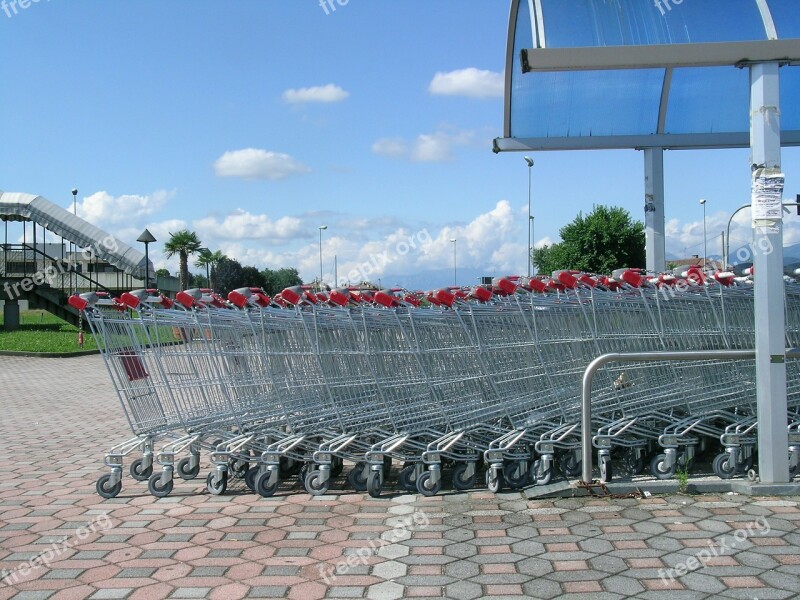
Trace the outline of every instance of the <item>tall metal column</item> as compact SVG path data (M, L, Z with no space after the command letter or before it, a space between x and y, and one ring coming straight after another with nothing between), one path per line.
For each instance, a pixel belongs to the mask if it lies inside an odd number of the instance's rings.
M785 352L785 318L784 307L782 207L783 177L781 173L779 63L758 63L750 66L751 98L751 143L753 242L755 293L756 379L758 420L759 474L762 483L788 483L788 442Z
M645 215L646 237L646 269L655 273L662 272L666 269L665 256L665 236L663 148L646 148L644 152L645 172Z

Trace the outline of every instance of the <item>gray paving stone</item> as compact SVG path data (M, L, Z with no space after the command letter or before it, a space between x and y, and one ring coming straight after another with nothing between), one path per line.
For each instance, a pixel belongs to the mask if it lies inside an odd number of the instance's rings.
M449 564L444 567L444 574L456 579L465 580L480 574L480 566L474 562L466 561L456 561Z
M61 569L53 569L43 576L44 579L77 579L86 569L77 569L63 568Z
M151 576L156 570L155 568L126 568L116 575L117 578L147 578Z
M482 587L479 584L468 581L459 581L446 586L446 594L451 597L466 600L471 600L483 597Z
M604 578L602 583L605 588L610 592L619 594L623 596L633 596L644 591L644 587L639 582L636 578L630 577L624 574L620 574Z
M91 600L115 600L124 598L133 591L133 588L108 588L99 590L91 596Z
M528 558L517 563L516 562L518 572L535 577L540 577L552 572L554 567L550 561L539 558Z
M55 591L45 590L39 591L23 591L18 593L12 597L12 600L46 600L56 593Z
M478 551L475 545L467 543L456 543L445 547L444 551L447 556L459 559L465 559L476 555Z
M177 588L170 597L178 599L199 599L206 598L212 589L208 587L200 587L192 588L184 587L182 588Z
M349 586L343 587L336 587L330 588L327 592L326 597L331 598L362 598L365 593L365 587ZM283 597L278 595L277 595L267 597ZM260 597L258 596L250 596L253 597Z
M561 586L558 582L547 579L536 579L523 585L523 591L525 595L531 598L540 598L543 600L548 600L554 598L560 598L563 594L563 590Z
M190 577L223 577L228 568L226 567L199 566L201 567L194 567L192 571L189 574Z

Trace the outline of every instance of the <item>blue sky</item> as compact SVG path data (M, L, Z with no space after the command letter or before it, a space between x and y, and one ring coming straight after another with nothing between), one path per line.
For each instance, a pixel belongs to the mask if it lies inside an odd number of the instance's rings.
M335 254L340 281L354 273L400 285L429 272L450 284L455 237L462 284L474 283L475 274L525 273L528 170L520 153L492 154L492 140L503 132L502 78L509 6L506 0L406 0L402 2L352 0L323 9L317 0L155 2L142 0L41 0L0 15L2 106L0 113L0 190L38 194L71 209L71 188L78 187L79 214L131 244L145 226L160 240L150 248L156 266L177 267L160 256L161 242L180 227L195 230L207 246L259 267L296 266L306 281L319 275L319 225L328 225L322 236L325 280L332 281ZM643 220L643 157L637 151L537 153L532 174L536 245L558 240L558 229L595 203L619 205ZM732 209L749 202L748 151L666 152L667 250L672 255L702 254L702 198L707 198L709 249L715 251ZM792 198L798 187L798 150L784 149L785 197ZM787 218L787 243L800 242L800 230ZM748 241L742 224L733 243Z

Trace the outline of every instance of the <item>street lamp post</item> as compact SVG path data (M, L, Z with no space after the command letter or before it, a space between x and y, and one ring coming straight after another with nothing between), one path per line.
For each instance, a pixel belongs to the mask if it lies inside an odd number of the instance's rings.
M76 248L74 241L70 241L70 248L71 255L70 260L70 287L71 291L77 291L77 274L73 275L73 271L76 270L75 260ZM77 208L76 201L78 192L78 188L73 188L71 192L73 196L73 214L77 217ZM75 286L73 289L73 276L75 281Z
M137 239L138 242L144 243L145 247L145 269L144 288L149 290L149 244L157 241L147 228L142 233Z
M323 266L322 243L322 231L327 229L327 225L319 226L319 257L320 269L319 286L319 290L322 291L323 287L322 288L323 274Z
M703 256L703 270L706 271L707 269L707 246L706 223L706 200L702 198L699 202L703 207L703 245L704 249Z
M531 203L531 174L534 163L533 159L525 155L524 159L528 167L528 239L527 264L527 275L530 279L531 273L531 269L532 237L532 233L531 228L532 224Z
M533 248L535 244L535 235L534 230L535 224L535 220L534 216L530 215L529 217L530 231L531 239L532 241L529 253L531 265L530 270L531 275L535 275L535 266L533 265L532 254Z
M453 237L450 241L453 245L453 258L454 280L454 287L457 287L457 239Z

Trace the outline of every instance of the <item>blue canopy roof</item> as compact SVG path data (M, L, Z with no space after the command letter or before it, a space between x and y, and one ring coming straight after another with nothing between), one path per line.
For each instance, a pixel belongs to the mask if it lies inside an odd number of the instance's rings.
M792 56L800 59L800 8L795 0L512 0L507 54L504 139L495 140L496 150L657 147L698 148L749 146L749 70L731 66L669 67L592 70L561 70L542 72L523 72L521 57L526 49L583 48L666 45L777 40L792 40L798 50ZM800 145L800 69L788 66L780 70L782 145Z

